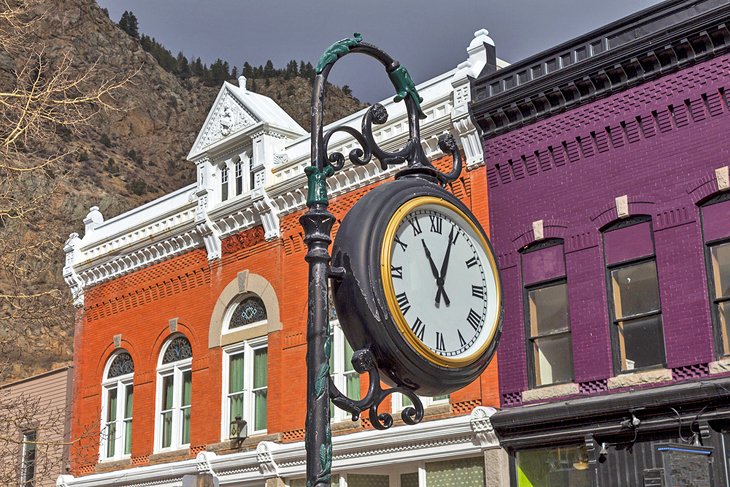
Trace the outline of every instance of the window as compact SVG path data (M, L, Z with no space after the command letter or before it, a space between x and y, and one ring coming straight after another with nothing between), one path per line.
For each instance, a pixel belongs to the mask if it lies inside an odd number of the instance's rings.
M351 361L354 351L346 339L338 321L330 321L331 333L332 351L330 357L330 373L334 383L337 388L348 397L357 400L361 399L360 388L360 375L355 371ZM330 418L337 420L345 420L351 417L349 413L336 407L330 401ZM334 313L334 308L332 305L330 314L336 317Z
M592 484L590 466L588 460L588 454L585 445L567 446L520 450L516 452L515 463L518 487L548 487L553 486L590 487Z
M717 355L721 357L730 355L730 217L730 193L726 192L709 200L701 209L703 234L706 245L706 253L711 309L714 326L716 331Z
M238 418L245 420L247 424L247 431L255 433L265 433L267 428L267 415L268 353L266 337L258 338L234 345L224 350L224 393L222 438L226 440L229 436L231 422Z
M658 280L652 235L651 224L646 217L619 222L604 232L604 251L607 267L610 308L615 369L622 372L663 365L665 358Z
M229 182L229 171L228 167L224 165L221 169L221 201L227 201L229 194L228 188Z
M37 434L35 430L32 430L23 432L23 441L22 448L20 486L30 486L35 485L36 453Z
M188 340L183 336L178 335L170 340L163 350L158 371L157 415L156 444L158 450L167 450L181 448L190 444L191 398L192 386L192 373L191 369L192 355L192 349Z
M228 330L238 328L265 321L267 318L267 312L264 304L260 297L253 295L247 295L238 304L231 308L230 314L226 319Z
M237 196L242 194L243 190L243 164L240 158L241 157L237 157L234 164L235 172L235 189L236 187L235 193Z
M132 425L133 395L133 381L134 365L130 354L125 351L120 351L112 356L108 365L103 384L102 409L102 432L100 444L100 451L101 459L120 459L131 455Z
M393 412L399 412L405 408L413 405L412 401L406 396L399 393L391 394L392 400ZM449 395L436 396L432 397L419 395L424 408L434 405L443 404L447 404L449 399Z
M572 348L568 304L568 293L562 240L552 239L540 242L523 250L521 258L524 289L527 356L530 388L573 381Z

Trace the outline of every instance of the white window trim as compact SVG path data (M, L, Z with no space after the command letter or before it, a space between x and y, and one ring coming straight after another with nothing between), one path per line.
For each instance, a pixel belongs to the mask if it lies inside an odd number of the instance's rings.
M330 328L333 339L331 350L334 359L333 364L333 370L330 371L333 381L338 390L346 395L346 379L348 375L360 375L355 371L345 372L345 343L346 339L338 320L332 320L330 323ZM334 406L334 414L330 421L334 422L351 420L352 416L351 413ZM358 400L362 398L358 397L351 399Z
M124 454L125 446L124 412L126 408L126 387L133 384L133 379L134 373L127 374L109 379L107 378L110 367L113 361L120 353L129 353L123 350L112 355L107 362L103 375L104 379L102 384L101 428L102 432L100 438L100 461L111 461L131 458L131 454ZM108 391L114 388L117 388L117 412L115 421L116 425L117 436L121 435L117 442L115 455L111 456L106 456L106 451L108 435L105 431L108 406ZM129 420L133 422L133 416Z
M192 358L185 359L167 364L162 364L162 360L167 349L174 339L182 335L175 335L170 337L160 353L158 360L158 365L156 377L155 414L155 431L154 452L161 452L172 451L189 447L190 443L181 443L182 413L181 405L183 373L192 370ZM173 375L172 435L171 436L171 443L169 447L162 448L162 422L161 417L163 376Z
M230 356L243 352L244 356L244 379L243 402L244 415L242 419L246 421L249 435L255 435L266 434L267 428L255 430L255 419L254 400L253 381L254 375L253 366L254 362L253 357L255 351L268 347L268 337L264 336L231 345L223 348L223 366L221 408L222 412L221 419L221 438L223 442L229 439L231 423L230 417L229 388ZM235 308L237 304L231 306Z

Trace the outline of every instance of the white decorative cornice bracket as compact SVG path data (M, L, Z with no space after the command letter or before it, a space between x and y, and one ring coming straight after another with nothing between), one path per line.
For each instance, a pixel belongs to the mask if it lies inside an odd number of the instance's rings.
M266 192L263 188L258 188L252 191L252 200L254 208L257 212L265 232L265 240L269 241L278 238L280 234L280 228L279 211L277 206L268 196Z
M474 435L473 440L473 444L484 449L498 447L499 442L491 422L491 416L496 413L496 409L490 407L478 406L471 413L470 423Z
M267 441L261 441L258 445L256 451L260 473L266 478L275 477L279 477L279 469L277 464L273 457L273 451L277 446L275 443Z
M78 233L71 233L64 245L65 261L63 269L63 277L71 292L74 306L78 308L82 307L84 302L84 288L82 278L78 275L74 269L74 262L78 260L78 256L80 253L81 240Z
M206 451L202 451L197 454L196 459L196 467L198 474L209 474L216 475L213 469L211 464L215 459L217 455L213 452Z
M56 483L56 487L69 487L70 483L70 482L74 480L74 477L70 475L60 475L57 479Z

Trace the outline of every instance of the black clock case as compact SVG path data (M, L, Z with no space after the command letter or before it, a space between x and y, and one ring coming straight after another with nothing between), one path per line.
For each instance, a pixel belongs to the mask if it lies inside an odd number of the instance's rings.
M383 288L380 267L381 244L388 223L397 209L413 198L423 196L434 196L452 203L476 223L476 218L460 200L437 185L419 178L403 178L380 186L363 196L352 208L343 220L335 238L332 255L332 265L346 269L342 280L333 279L333 294L336 311L346 337L354 350L370 348L374 355L383 380L391 386L404 386L423 396L444 395L462 388L477 379L493 357L502 332L503 306L499 301L499 319L494 338L481 357L470 364L457 367L447 367L436 364L422 357L401 335L389 312ZM489 241L481 226L477 225L491 249Z

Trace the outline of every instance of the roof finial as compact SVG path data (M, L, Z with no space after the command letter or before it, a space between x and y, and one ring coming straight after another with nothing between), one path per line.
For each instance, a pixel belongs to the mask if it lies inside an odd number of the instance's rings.
M246 91L246 78L244 75L240 75L238 78L238 86L245 91Z

